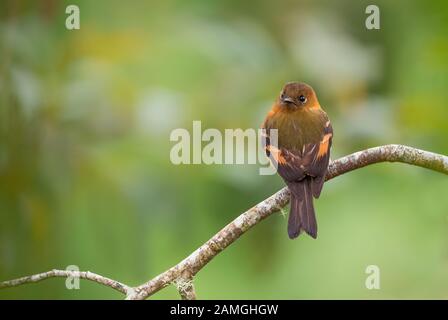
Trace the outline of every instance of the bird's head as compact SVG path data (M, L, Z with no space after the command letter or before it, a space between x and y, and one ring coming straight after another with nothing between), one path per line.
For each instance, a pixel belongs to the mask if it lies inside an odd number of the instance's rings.
M316 95L312 87L304 83L296 82L290 82L285 85L279 95L278 100L278 104L283 108L285 108L290 111L300 110L307 109L319 108L319 103L317 99Z

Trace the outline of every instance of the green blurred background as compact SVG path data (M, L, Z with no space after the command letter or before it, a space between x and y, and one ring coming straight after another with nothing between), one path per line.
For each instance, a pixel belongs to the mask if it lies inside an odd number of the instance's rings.
M332 120L335 133L332 158L380 144L401 143L448 155L448 3L444 1L373 1L381 9L381 30L365 29L365 8L371 1L116 1L2 1L0 5L0 281L72 265L136 286L177 263L238 215L284 186L278 176L259 176L257 165L172 165L169 159L171 129L191 128L193 120L201 120L204 128L258 128L276 95L286 81L299 80L312 84ZM448 178L441 174L401 164L380 164L346 174L326 184L322 197L315 203L318 213L319 239L304 236L292 242L287 238L285 217L277 213L254 228L205 267L195 279L199 299L237 298L311 299L448 298ZM0 290L0 299L23 298L122 298L119 292L81 280L81 290L66 290L63 279L52 279L40 283ZM65 7L77 3L81 12L81 29L70 31L65 28ZM365 289L366 267L373 264L381 268L381 290ZM160 299L179 298L173 285L153 296Z

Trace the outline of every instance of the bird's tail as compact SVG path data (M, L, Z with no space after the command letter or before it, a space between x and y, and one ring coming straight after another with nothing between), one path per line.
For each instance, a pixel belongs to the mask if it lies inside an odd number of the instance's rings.
M303 230L314 239L317 237L317 225L314 208L311 184L311 178L308 177L298 182L288 183L291 192L290 211L288 223L288 234L291 239L298 237Z

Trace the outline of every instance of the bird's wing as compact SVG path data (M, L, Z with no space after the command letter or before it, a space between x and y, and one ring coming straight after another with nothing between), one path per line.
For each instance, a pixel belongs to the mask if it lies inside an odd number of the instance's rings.
M266 131L262 139L264 146L266 154L270 159L272 164L276 167L279 174L286 182L291 181L298 181L303 179L306 175L303 164L302 154L297 153L283 148L279 148L276 146L271 144L270 137L270 127L263 125L263 127Z
M306 171L307 175L313 177L311 186L312 188L312 193L315 198L319 198L325 178L330 158L330 151L332 143L333 134L333 130L330 121L327 121L325 125L323 135L321 140L318 144L314 144L314 146L309 148L313 148L312 154L310 157L311 161L308 163L306 163Z
M276 167L279 174L286 182L290 181L290 182L302 180L306 175L305 167L303 165L304 162L302 156L283 148L278 149L272 145L267 145L266 152L272 154L271 160Z

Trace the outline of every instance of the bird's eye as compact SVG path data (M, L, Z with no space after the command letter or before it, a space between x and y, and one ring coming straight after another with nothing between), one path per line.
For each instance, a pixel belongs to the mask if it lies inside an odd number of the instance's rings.
M280 98L282 101L285 97L285 95L283 91L280 96Z
M308 100L307 99L304 95L300 95L299 97L299 101L302 103L304 103Z

